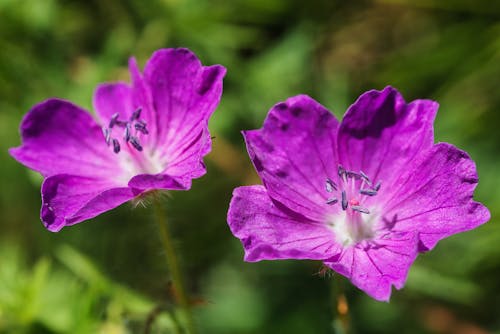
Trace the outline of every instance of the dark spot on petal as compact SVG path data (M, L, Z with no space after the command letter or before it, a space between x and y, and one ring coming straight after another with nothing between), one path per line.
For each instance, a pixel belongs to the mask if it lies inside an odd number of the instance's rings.
M284 123L280 125L280 129L283 131L287 131L289 129L289 125L288 123Z
M344 119L342 126L344 127L344 131L356 138L361 138L372 137L376 138L380 137L384 129L393 127L398 120L397 112L397 108L400 109L402 107L397 106L397 93L393 91L389 92L383 92L377 97L366 98L354 105L356 112L351 111L349 117Z
M242 242L245 248L249 248L252 244L252 239L253 238L250 237L242 239Z
M294 106L290 108L290 111L293 116L298 117L303 111L304 110L299 107L295 106Z
M283 111L287 109L288 107L286 103L285 102L281 102L277 104L274 106L274 110L275 109L279 111Z
M216 82L218 78L220 69L217 67L213 67L211 68L207 68L203 71L202 76L202 78L200 86L198 89L198 94L203 95L207 92L213 87Z
M289 175L288 174L286 171L282 170L279 170L276 172L276 176L280 177L281 178L285 178Z
M429 250L429 248L423 244L421 240L419 240L418 245L418 251L421 252L425 252Z
M260 172L264 170L262 163L259 158L254 155L252 158L252 160L257 172Z

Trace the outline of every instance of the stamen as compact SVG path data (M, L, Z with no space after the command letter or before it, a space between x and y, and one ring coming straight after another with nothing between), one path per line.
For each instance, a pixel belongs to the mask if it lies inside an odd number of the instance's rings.
M125 128L125 132L124 139L127 143L130 139L131 133L130 134L131 130L130 130L131 128L130 123L128 123Z
M113 126L119 122L118 120L119 114L120 113L116 113L112 115L109 122L109 126L108 126L110 129L114 127Z
M343 177L341 176L346 173L346 171L340 164L338 167L338 173L339 177Z
M376 190L368 189L361 189L359 192L364 195L370 196L374 196L378 193L377 192Z
M332 205L338 202L338 199L334 197L330 198L326 201L326 204Z
M110 141L111 137L110 138L111 133L109 128L103 127L102 126L102 131L105 138L105 141L108 147L110 145Z
M135 110L132 114L130 118L130 121L135 121L133 120L139 119L141 114L142 108L139 108Z
M128 123L129 122L118 120L117 119L115 124L118 126L122 127L126 127Z
M143 149L139 142L137 137L133 136L130 136L129 141L134 148L139 151L142 151Z
M119 153L120 151L120 145L117 139L113 139L112 141L113 145L113 149L114 153Z
M352 210L362 213L368 214L371 212L368 209L360 206L351 206Z
M146 128L146 123L144 121L140 120L134 124L135 129L138 131L142 132L143 134L147 134L149 133L147 129Z
M381 181L378 181L376 185L375 184L374 189L375 191L379 191L379 190L381 186Z
M345 190L343 190L341 194L342 197L341 200L342 209L345 211L346 210L348 205L347 198Z
M337 186L333 180L327 178L325 186L327 192L331 193L334 189L335 191L337 190Z
M371 184L371 182L368 176L362 171L359 172L359 173L364 180L369 184Z
M361 177L361 175L355 172L351 171L347 171L345 172L348 178L360 179Z

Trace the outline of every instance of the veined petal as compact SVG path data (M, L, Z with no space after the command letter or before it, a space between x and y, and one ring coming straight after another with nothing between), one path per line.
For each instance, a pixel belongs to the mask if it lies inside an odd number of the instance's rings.
M156 129L156 136L154 140L156 149L161 151L162 157L169 164L175 164L177 160L184 159L186 155L200 166L199 162L210 150L210 135L208 131L208 119L219 103L222 91L222 80L225 74L225 68L219 65L204 67L192 52L186 49L164 49L154 53L146 65L144 72L144 81L149 88L154 106L155 118L154 125Z
M63 174L58 174L45 179L42 185L42 198L41 219L47 229L53 232L57 232L65 226L72 225L94 217L104 212L112 209L135 197L140 192L134 193L133 189L126 187L117 187L107 180L103 179Z
M420 250L424 251L432 249L439 240L454 234L472 229L488 221L490 217L488 209L480 203L473 201L473 193L478 181L475 165L466 152L460 150L448 143L439 143L429 150L426 155L412 166L398 179L392 196L385 199L386 203L384 210L386 216L392 220L393 230L398 231L418 231L421 243Z
M120 83L107 83L98 85L94 93L93 102L94 109L101 120L101 125L107 127L111 118L115 113L119 113L120 117L125 120L129 118L134 109L132 102L132 89L128 84L119 82Z
M251 262L263 260L284 259L310 259L321 260L333 257L339 252L339 247L334 241L333 232L326 226L309 220L283 207L279 207L271 199L263 186L244 186L234 190L228 213L228 223L233 234L240 239L245 250L245 260Z
M8 150L14 158L26 166L46 176L62 173L93 177L107 177L111 180L117 180L122 173L121 168L116 156L106 144L101 128L88 113L79 107L61 99L50 99L35 106L24 118L21 124L20 130L22 138L22 146Z
M332 210L326 203L328 194L325 190L326 178L337 179L337 159L335 138L337 133L338 121L328 110L308 96L298 95L274 106L270 111L262 129L243 132L249 155L267 190L270 197L296 212L316 221L323 221L327 210Z
M417 250L418 240L417 234L413 232L403 232L401 233L394 233L387 235L388 239L383 239L373 240L369 242L362 242L344 250L340 256L331 261L325 261L325 265L346 277L356 286L365 292L373 298L380 301L389 301L392 285L399 289L403 287L407 277L409 269L418 254Z
M438 107L436 102L428 100L417 100L407 104L397 90L391 87L387 87L381 91L372 90L364 94L348 109L339 129L338 136L338 151L340 162L350 169L356 171L363 171L375 181L380 181L384 184L392 184L395 178L422 152L433 146L433 123Z

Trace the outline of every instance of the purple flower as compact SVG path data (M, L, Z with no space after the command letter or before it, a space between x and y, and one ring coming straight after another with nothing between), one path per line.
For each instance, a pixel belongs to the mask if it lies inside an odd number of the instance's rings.
M193 53L186 49L164 49L155 52L146 64L144 73L140 73L134 58L130 58L129 65L132 81L131 85L122 82L99 85L95 92L93 102L97 115L97 121L83 109L67 101L59 99L49 99L34 106L24 118L20 127L22 145L9 151L16 160L43 175L41 219L49 231L58 231L62 228L96 216L151 190L186 190L190 188L192 179L204 175L206 171L202 158L211 150L211 139L208 129L208 120L220 101L222 90L222 79L225 74L225 68L219 65L204 67Z
M228 213L228 222L233 234L241 240L245 250L245 260L303 259L320 260L328 267L350 279L353 284L377 300L389 301L392 284L398 289L403 288L410 266L419 252L431 250L438 241L448 236L474 228L488 220L490 215L486 207L472 200L474 189L478 181L475 164L466 153L447 143L434 144L433 121L439 105L431 100L417 100L408 104L394 88L388 87L381 91L372 90L362 95L348 110L341 123L326 109L308 96L300 95L278 104L271 109L262 129L243 132L251 159L264 185L245 186L235 189Z

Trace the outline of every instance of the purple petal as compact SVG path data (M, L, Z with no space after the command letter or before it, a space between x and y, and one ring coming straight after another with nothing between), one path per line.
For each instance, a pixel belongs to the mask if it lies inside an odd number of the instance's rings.
M198 146L203 146L203 150L195 149L203 154L208 153L210 145L209 139L210 135L206 130L208 126L208 119L219 103L222 91L222 79L225 74L225 68L219 65L204 67L192 52L186 49L166 49L155 52L146 65L144 72L144 79L151 91L151 95L156 110L157 143L168 156L170 162L180 158L187 147Z
M473 193L478 181L475 165L466 152L460 150L448 143L441 143L436 145L421 159L412 166L395 182L391 197L385 199L386 203L384 211L387 217L394 217L393 229L400 231L418 231L421 244L421 251L431 250L439 240L454 234L472 229L488 221L490 217L488 209L481 204L473 201Z
M57 232L65 226L72 225L94 217L104 212L112 209L135 197L138 193L134 194L131 188L125 187L117 187L108 181L101 179L63 174L58 174L45 179L42 185L42 198L41 219L47 229L53 232Z
M325 203L328 195L325 191L325 183L328 178L336 181L337 175L337 159L335 149L336 145L335 140L338 126L338 122L328 110L308 96L299 95L276 105L271 109L265 121L262 129L243 132L249 154L258 173L263 181L270 196L290 209L316 221L323 221L326 210L333 208Z
M374 241L366 242L362 242L352 247L345 249L341 255L336 259L332 261L325 261L325 264L337 272L348 278L356 286L365 292L373 298L380 301L388 301L391 294L391 287L394 285L398 290L403 287L407 277L409 269L418 254L417 249L418 239L416 233L409 232L389 235L391 239L381 239Z
M108 126L110 119L115 113L119 113L119 119L124 121L128 119L131 114L134 110L134 106L132 104L132 89L125 83L107 83L98 85L94 93L93 102L94 109L101 120L101 126Z
M145 191L158 189L171 190L188 190L191 186L191 178L187 179L178 178L165 174L149 175L151 174L141 174L133 177L128 184L130 188L139 189Z
M333 232L325 225L313 222L284 208L277 207L272 201L263 186L238 187L234 190L228 213L228 223L233 234L241 240L245 250L245 261L253 262L262 260L285 259L311 259L320 260L333 257L340 251L338 246L334 241Z
M364 171L374 182L381 180L383 184L391 184L396 176L423 151L433 146L433 123L438 107L436 102L428 100L417 100L407 105L397 90L391 87L387 87L381 91L372 90L362 95L348 110L339 129L338 140L338 151L340 161L346 168L356 171Z
M141 114L141 119L145 121L149 132L149 136L143 136L142 140L144 144L152 147L155 145L157 136L158 128L163 125L157 123L157 119L156 115L154 102L153 102L151 90L145 81L137 65L135 58L129 58L129 69L132 81L132 92L131 97L132 99L133 111L140 107L142 111Z
M101 129L90 115L82 109L66 101L57 99L50 99L37 105L24 117L20 128L22 139L22 146L8 150L14 158L26 166L46 176L62 173L96 177L108 177L114 179L122 173L118 159L107 146Z

